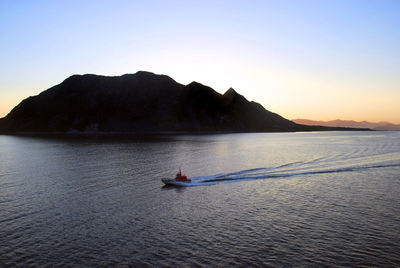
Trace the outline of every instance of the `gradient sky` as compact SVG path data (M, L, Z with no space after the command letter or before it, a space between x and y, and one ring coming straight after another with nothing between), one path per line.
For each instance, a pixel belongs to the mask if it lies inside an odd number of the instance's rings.
M0 117L4 116L23 99L60 83L70 75L90 73L109 75L119 75L144 70L168 75L184 85L196 80L222 93L231 87L250 100L258 101L267 109L290 119L303 118L318 120L347 119L400 123L400 1L369 0L269 1L87 1L26 1L0 0Z

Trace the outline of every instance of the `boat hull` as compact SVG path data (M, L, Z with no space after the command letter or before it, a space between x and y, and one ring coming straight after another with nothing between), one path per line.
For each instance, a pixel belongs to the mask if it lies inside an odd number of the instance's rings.
M174 179L164 178L161 179L164 184L167 185L182 187L186 187L191 185L191 180L189 179L186 181L178 181Z

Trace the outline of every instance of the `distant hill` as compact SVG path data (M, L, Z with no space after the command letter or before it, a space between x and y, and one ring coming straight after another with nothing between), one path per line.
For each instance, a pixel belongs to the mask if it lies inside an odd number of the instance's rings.
M287 131L338 130L344 130L340 128L313 127L297 124L263 108L260 104L248 100L231 88L222 95L211 88L196 82L185 85L180 84L167 76L140 71L136 73L112 77L89 74L83 75L74 75L66 79L62 83L24 100L19 104L4 118L0 119L0 133L74 133L78 132L91 133L117 133L180 132L254 132Z
M296 119L292 121L301 124L312 126L321 126L340 127L361 128L368 128L376 130L400 130L400 125L393 124L388 122L378 122L376 123L364 121L359 122L350 120L343 120L321 121L317 121L305 119Z

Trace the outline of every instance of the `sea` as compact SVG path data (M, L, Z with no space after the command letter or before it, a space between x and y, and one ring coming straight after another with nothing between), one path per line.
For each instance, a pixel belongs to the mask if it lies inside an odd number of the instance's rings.
M380 131L343 132L265 133L194 135L150 135L138 137L37 137L0 135L0 267L310 267L400 267L400 132ZM160 179L174 176L180 168L192 181L189 187L165 187Z

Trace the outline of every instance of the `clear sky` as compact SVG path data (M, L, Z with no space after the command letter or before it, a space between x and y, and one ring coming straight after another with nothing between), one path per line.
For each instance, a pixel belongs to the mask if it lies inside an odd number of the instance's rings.
M400 123L400 1L370 0L330 0L308 1L297 0L189 1L84 1L46 1L0 0L0 117L4 116L23 99L61 82L70 75L90 73L109 75L119 75L144 70L168 75L184 85L196 80L222 93L231 87L250 100L258 101L267 109L290 119L303 118L318 120L347 119Z

